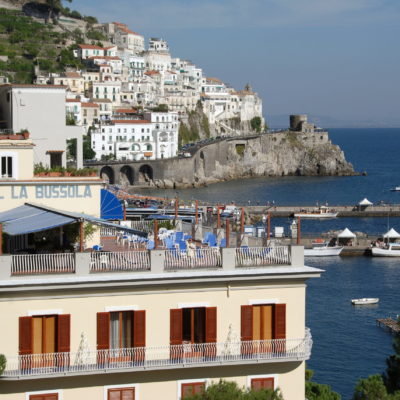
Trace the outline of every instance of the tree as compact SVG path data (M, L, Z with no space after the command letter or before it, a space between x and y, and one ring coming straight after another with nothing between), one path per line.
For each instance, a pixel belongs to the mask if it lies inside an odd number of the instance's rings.
M313 370L306 370L305 378L306 380L306 398L309 400L340 400L341 396L336 392L333 391L329 385L321 384L311 381L313 374Z
M393 347L395 354L389 356L386 361L387 367L385 372L383 375L383 381L389 394L400 390L400 333L396 333L393 343ZM400 318L397 323L400 324Z
M260 117L256 116L250 120L250 124L253 131L260 132L262 127L262 121Z
M91 139L90 135L86 135L84 136L83 137L83 159L86 160L90 159L89 160L94 158L96 154L95 152L91 147ZM77 141L76 139L69 139L67 144L67 148L69 157L75 160L77 155L76 151Z
M49 8L49 19L52 19L56 13L58 13L63 9L62 0L46 0L46 3ZM64 0L70 3L73 1L71 0Z
M240 389L236 382L229 382L221 379L218 383L213 383L207 387L205 391L201 394L197 394L189 397L185 397L185 400L284 400L279 389L274 390L270 389L264 389L259 391L255 391L250 389Z
M2 354L0 354L0 377L4 371L6 367L6 362L7 364L6 357Z
M354 391L353 400L384 400L388 399L387 391L385 386L381 375L377 374L376 375L372 375L365 379L361 379L358 381Z

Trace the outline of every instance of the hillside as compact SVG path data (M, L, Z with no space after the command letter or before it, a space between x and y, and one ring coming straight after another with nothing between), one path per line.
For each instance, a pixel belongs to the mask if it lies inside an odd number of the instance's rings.
M80 68L82 63L74 56L73 51L79 43L95 43L104 38L101 33L93 29L93 23L97 21L92 17L83 17L91 22L80 19L72 19L68 17L67 23L63 24L63 16L47 24L45 19L28 16L20 9L11 9L12 2L9 9L0 8L0 74L7 77L14 83L33 83L35 68L39 73L61 72L69 67ZM29 11L37 15L42 8L30 5ZM64 12L71 13L67 8ZM1 4L8 3L3 0Z

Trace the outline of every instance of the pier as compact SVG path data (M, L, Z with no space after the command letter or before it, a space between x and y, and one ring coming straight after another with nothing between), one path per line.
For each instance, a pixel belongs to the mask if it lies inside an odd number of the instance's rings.
M391 332L389 333L391 333L395 334L400 333L400 325L397 320L394 319L390 317L387 318L377 319L376 322L379 327L381 327L385 328Z

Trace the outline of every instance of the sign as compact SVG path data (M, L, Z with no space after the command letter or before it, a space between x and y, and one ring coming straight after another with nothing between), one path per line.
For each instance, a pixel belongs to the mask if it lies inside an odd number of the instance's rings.
M92 193L90 185L37 185L33 186L27 185L21 185L19 186L13 185L8 187L2 188L0 186L0 200L9 199L65 199L88 198L92 198Z

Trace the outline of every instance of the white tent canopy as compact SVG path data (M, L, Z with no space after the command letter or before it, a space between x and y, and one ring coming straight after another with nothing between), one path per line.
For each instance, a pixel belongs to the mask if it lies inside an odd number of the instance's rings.
M337 237L340 238L356 238L356 235L347 228L346 228L341 232L339 233Z
M366 198L363 199L363 200L358 203L358 205L363 206L368 206L374 204L371 202Z
M395 239L400 238L400 234L394 229L392 228L382 236L384 237L382 238Z

